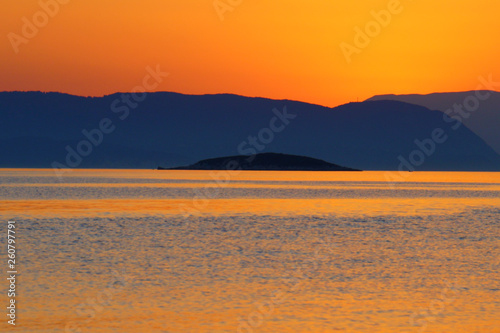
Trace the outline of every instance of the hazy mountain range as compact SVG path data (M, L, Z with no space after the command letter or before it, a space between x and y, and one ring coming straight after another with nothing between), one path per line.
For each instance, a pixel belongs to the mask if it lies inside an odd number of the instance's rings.
M376 170L500 170L500 156L475 133L455 119L446 117L442 111L432 111L422 106L396 101L372 101L353 103L331 108L288 100L275 100L223 94L217 95L189 95L161 92L140 96L119 93L102 97L81 97L57 93L25 92L2 92L0 96L0 167L94 167L141 168L172 167L192 164L200 160L217 157L272 152L306 156L357 169ZM492 141L498 142L498 135L489 135Z
M500 154L500 93L492 91L468 91L470 92L446 93L437 93L425 95L381 95L372 97L367 101L386 100L394 100L423 106L429 109L447 112L450 117L456 117L479 136L497 152Z

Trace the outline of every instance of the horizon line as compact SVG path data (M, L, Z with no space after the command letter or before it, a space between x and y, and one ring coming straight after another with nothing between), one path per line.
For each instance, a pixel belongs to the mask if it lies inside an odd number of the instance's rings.
M484 89L477 90L451 91L424 93L414 93L396 94L392 93L376 94L368 98L355 101L351 101L333 106L329 106L310 102L286 98L276 98L257 96L250 96L227 92L225 93L186 93L171 91L156 91L146 92L147 94L164 93L175 94L187 96L212 96L225 95L255 99L264 99L276 101L289 101L330 108L334 108L340 106L353 103L361 103L370 101L372 98L384 96L426 96L442 94L453 94L468 93L480 91L483 92L500 93L500 91ZM133 92L128 92L118 91L113 93L100 95L81 95L72 93L57 91L27 90L14 90L10 91L0 91L0 93L32 93L55 94L67 95L69 96L87 98L103 98L119 94L130 94Z

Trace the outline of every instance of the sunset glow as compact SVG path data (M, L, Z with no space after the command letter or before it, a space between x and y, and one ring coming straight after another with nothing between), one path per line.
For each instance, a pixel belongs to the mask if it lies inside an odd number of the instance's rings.
M4 37L0 47L2 52L0 91L27 90L57 91L80 95L100 96L120 91L129 91L142 82L146 67L159 65L171 75L155 90L193 94L226 93L282 99L291 99L332 106L385 93L429 93L439 91L460 91L477 89L479 83L478 77L492 75L500 80L500 69L497 64L500 53L500 46L496 41L500 25L498 18L500 3L491 0L465 1L407 1L375 0L359 2L303 1L292 0L256 1L222 1L227 7L215 7L212 0L162 1L158 0L134 1L49 1L23 1L5 2L0 31ZM371 27L368 46L360 47L355 44L357 26L363 31ZM348 62L341 48L343 42L359 49ZM27 38L23 33L27 21L40 25ZM379 16L382 10L390 12L389 8L398 8L389 17ZM40 10L53 15L44 16Z
M143 332L208 333L306 333L500 333L499 299L500 179L500 46L498 42L500 2L492 0L371 0L357 1L299 0L17 0L3 2L0 50L0 237L4 288L0 301L4 311L0 332L131 333Z

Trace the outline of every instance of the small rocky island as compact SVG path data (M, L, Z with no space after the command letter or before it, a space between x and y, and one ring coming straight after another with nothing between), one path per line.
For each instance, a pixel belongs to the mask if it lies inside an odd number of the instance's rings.
M354 169L341 166L317 159L303 156L275 153L262 153L254 155L246 156L241 155L216 158L203 160L191 165L172 168L168 168L158 167L158 170L244 170L267 171L361 171Z

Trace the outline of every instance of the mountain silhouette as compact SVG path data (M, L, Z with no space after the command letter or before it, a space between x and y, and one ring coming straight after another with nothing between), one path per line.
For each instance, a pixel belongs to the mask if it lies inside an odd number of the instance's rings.
M187 95L165 92L149 93L136 103L130 94L119 93L102 97L81 97L58 93L26 92L1 92L0 97L0 167L111 168L151 168L190 165L198 161L219 156L250 155L258 153L273 152L310 157L361 170L447 170L500 171L500 156L479 137L464 125L454 130L455 123L445 119L441 111L432 111L424 107L397 101L373 101L348 104L332 108L288 100L275 100L224 94L216 95ZM432 142L435 130L441 130L440 143Z
M367 101L394 100L423 106L429 109L448 113L450 117L455 117L480 137L488 144L500 155L500 136L499 132L500 126L500 93L493 91L470 91L468 92L442 93L436 93L424 95L413 94L411 95L380 95L372 97Z
M289 171L360 171L350 168L344 167L321 160L302 156L274 153L262 153L260 154L245 156L242 155L223 157L203 160L189 166L170 168L159 167L158 170L264 170Z

